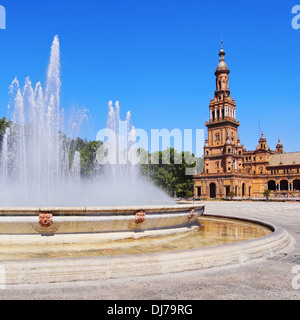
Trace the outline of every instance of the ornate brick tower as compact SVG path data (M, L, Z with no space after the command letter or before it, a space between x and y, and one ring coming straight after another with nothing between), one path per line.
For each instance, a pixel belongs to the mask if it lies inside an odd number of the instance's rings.
M243 163L244 159L244 147L242 146L238 137L238 129L240 124L236 119L236 105L234 100L231 96L229 86L229 77L230 71L225 61L225 52L223 49L223 40L222 45L219 55L220 59L215 73L216 81L216 89L214 94L214 98L210 101L209 110L209 120L206 124L208 132L204 148L204 169L202 175L195 175L195 196L207 198L220 198L228 196L231 191L235 194L244 196L246 193L246 188L248 188L248 194L251 186L245 179L244 174L244 167Z
M205 123L208 130L208 138L207 138L204 150L204 173L207 174L218 173L237 172L242 169L242 154L243 148L238 138L238 128L240 123L236 121L236 105L234 99L231 99L229 85L229 77L230 71L225 61L225 53L223 49L223 40L222 43L222 47L219 54L220 60L215 73L216 79L216 90L214 94L214 98L210 101L209 109L210 113L210 121Z
M238 138L238 129L240 124L236 119L236 105L234 99L230 97L229 78L230 71L225 61L225 54L222 40L222 46L219 54L220 58L215 74L216 78L216 89L214 94L214 98L210 101L209 110L209 120L206 124L208 134L204 149L204 166L203 173L194 176L194 192L195 198L200 199L232 197L233 196L240 198L252 198L263 197L265 190L271 190L272 196L293 197L297 194L300 198L300 152L290 153L285 153L282 145L279 139L275 152L271 150L263 133L261 136L259 142L255 150L246 150Z

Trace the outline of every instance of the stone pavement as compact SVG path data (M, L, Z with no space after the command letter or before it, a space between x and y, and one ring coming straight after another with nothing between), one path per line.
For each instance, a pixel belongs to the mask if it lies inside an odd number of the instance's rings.
M300 271L298 280L292 272L294 268L300 265L300 203L232 202L206 202L206 213L209 214L259 219L280 225L286 229L294 238L296 242L295 250L287 255L284 255L267 260L261 260L234 266L180 273L161 276L152 276L140 278L134 278L88 282L27 286L20 286L10 287L0 291L0 299L65 299L122 300L203 300L240 299L263 300L267 299L274 300L300 300L300 292Z

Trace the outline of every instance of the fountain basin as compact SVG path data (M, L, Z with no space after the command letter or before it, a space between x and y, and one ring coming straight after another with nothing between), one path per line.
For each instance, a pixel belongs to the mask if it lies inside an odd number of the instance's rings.
M194 225L198 225L198 218L203 214L205 209L204 205L195 205L148 206L144 207L120 207L94 208L90 207L70 208L4 208L0 209L0 235L36 235L51 236L61 234L87 234L126 232L142 232L152 230L159 230L185 228L189 228Z
M0 240L1 264L0 285L40 284L81 281L92 281L175 273L245 263L253 260L270 258L294 248L294 242L291 236L280 226L261 221L228 217L204 215L205 206L200 204L189 204L185 205L133 207L99 208L0 208ZM199 221L211 220L216 218L225 225L227 220L235 219L242 224L247 223L253 224L268 230L266 236L229 244L204 247L199 246L189 249L177 250L165 249L166 241L161 239L166 237L170 248L174 245L176 240L182 237L184 242L188 241L199 228ZM150 238L154 238L161 252L146 253L142 250L131 250L131 241L139 241L144 238L148 239L141 240L151 244ZM126 253L114 255L113 252L116 246L124 247ZM88 256L91 251L100 252L100 256ZM209 224L205 232L210 233ZM54 257L62 253L63 257ZM222 227L222 233L227 229ZM227 231L233 228L229 227Z
M249 219L242 219L231 217L226 217L226 219L237 219L242 222L250 222L269 229L272 232L266 236L259 238L226 245L222 245L183 250L136 254L111 255L91 257L65 258L53 258L41 257L37 259L7 260L1 261L2 279L0 276L0 285L40 284L81 281L92 281L123 278L130 277L140 277L152 275L157 275L198 270L237 264L239 265L253 260L271 258L277 255L288 252L294 249L295 244L293 239L282 227L265 222ZM203 219L210 218L212 216L203 216ZM46 237L43 239L53 239Z

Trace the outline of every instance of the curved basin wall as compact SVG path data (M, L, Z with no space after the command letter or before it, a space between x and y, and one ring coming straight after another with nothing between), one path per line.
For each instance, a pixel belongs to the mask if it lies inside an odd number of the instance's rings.
M176 205L178 206L158 207L145 207L141 208L134 207L112 208L20 208L0 209L0 235L11 234L61 234L84 233L118 232L129 231L137 231L161 229L176 228L192 226L198 223L198 219L204 212L204 205ZM41 219L41 214L45 216L45 223L43 226L43 216ZM47 219L52 220L48 223L47 225Z

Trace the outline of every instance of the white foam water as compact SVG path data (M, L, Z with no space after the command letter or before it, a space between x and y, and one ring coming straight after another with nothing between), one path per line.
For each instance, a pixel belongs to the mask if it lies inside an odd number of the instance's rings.
M76 151L70 160L70 141L65 124L65 115L60 106L61 83L60 76L60 46L58 37L56 35L52 45L45 90L40 82L33 86L29 77L25 81L23 89L16 78L10 86L11 100L9 106L12 124L10 128L6 130L1 146L0 181L1 186L0 201L0 206L31 206L115 206L161 204L169 204L173 202L167 194L143 178L138 164L124 163L124 158L119 156L115 165L106 165L90 179L82 179L80 173L80 153ZM116 136L120 138L120 126L121 120L119 103L113 104L109 102L107 127L115 132ZM132 147L135 127L131 126L131 115L128 111L126 120L127 126L127 138L131 137L126 147ZM72 124L72 134L74 134L74 127L81 125L84 114ZM124 147L117 145L118 149Z

